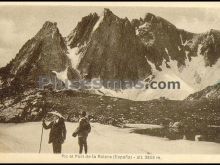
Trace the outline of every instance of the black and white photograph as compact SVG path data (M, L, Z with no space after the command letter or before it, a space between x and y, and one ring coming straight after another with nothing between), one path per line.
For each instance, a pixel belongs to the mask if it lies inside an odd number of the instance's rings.
M56 2L38 3L13 2L9 3L0 3L0 154L33 154L40 155L49 154L57 156L75 154L82 156L94 154L113 154L115 159L121 159L119 154L128 154L123 159L130 159L128 155L137 154L142 154L146 157L156 155L201 155L201 157L209 155L220 156L220 150L220 2L213 2L208 5L196 6L200 3L174 6L172 2L166 3L159 2L142 4L137 2L111 5L103 2L62 3ZM4 160L2 155L0 160Z

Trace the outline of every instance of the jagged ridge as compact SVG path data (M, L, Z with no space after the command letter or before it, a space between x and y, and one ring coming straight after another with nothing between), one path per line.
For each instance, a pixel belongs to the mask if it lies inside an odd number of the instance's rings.
M103 77L104 67L110 65L107 70L111 70L113 75L118 74L124 71L115 68L117 61L108 61L108 56L115 58L120 57L123 52L126 57L123 61L127 60L133 57L142 59L139 61L145 61L145 58L154 64L157 70L161 71L161 66L164 60L168 69L170 67L168 63L172 60L176 61L179 68L186 65L185 61L197 55L199 44L202 44L201 53L204 57L205 63L209 66L213 66L220 57L219 48L219 36L218 32L211 32L204 34L194 34L177 28L171 23L162 18L149 13L148 12L144 18L136 19L129 21L127 18L123 19L116 16L108 9L104 9L103 15L99 16L95 13L85 17L79 22L77 26L68 37L69 44L71 48L80 47L78 52L82 52L83 56L78 68L81 72L86 71L90 78L99 77ZM144 73L135 78L142 78L152 72L147 62L145 64L137 65ZM129 74L123 74L128 76L119 75L121 79L128 78L132 79L132 70L128 70ZM215 38L216 43L212 43L211 38ZM109 76L109 78L118 77L116 76ZM129 57L129 52L133 52ZM122 46L116 46L113 44L120 45ZM113 55L117 52L117 56ZM105 57L101 55L105 53ZM85 45L82 47L79 45Z
M0 69L0 74L3 80L5 86L13 84L18 84L29 83L34 82L32 83L36 85L40 76L52 76L54 75L53 71L61 72L68 68L68 74L71 78L78 76L71 67L71 62L67 55L66 56L67 51L67 47L66 47L64 39L60 33L57 27L57 23L54 23L47 21L36 35L31 39L27 41L13 60L5 67Z

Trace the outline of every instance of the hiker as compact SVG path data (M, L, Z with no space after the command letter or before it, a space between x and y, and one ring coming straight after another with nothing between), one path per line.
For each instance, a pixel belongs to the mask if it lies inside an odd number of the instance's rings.
M50 131L49 138L49 142L47 143L52 143L53 149L53 153L61 153L62 148L62 144L63 144L66 138L66 128L63 116L57 112L50 112L48 113L53 114L53 121L48 125L46 125L44 118L43 121L43 128L47 129L51 129Z
M83 151L83 147L86 155L88 151L87 140L88 134L89 134L91 130L91 126L89 122L89 120L86 116L86 112L84 110L81 114L81 117L79 121L79 125L75 131L74 130L73 137L76 137L78 135L79 152L81 155Z

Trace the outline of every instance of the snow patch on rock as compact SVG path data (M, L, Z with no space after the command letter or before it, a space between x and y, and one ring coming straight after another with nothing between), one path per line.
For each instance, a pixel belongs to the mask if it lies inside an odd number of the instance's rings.
M92 32L94 32L99 26L103 20L104 18L104 13L102 13L99 18L94 27L93 28Z
M82 57L82 55L83 54L79 53L79 48L77 47L72 48L72 50L69 46L68 48L68 52L70 52L66 55L70 58L72 65L72 67L77 70L77 68L79 64Z
M135 30L136 35L139 35L139 29L137 27Z
M14 72L15 75L19 69L27 62L27 58L26 58L22 60Z
M205 65L204 57L200 53L201 45L199 45L198 50L198 56L194 57L191 57L191 61L189 61L188 56L188 51L185 52L187 56L187 60L185 61L186 65L181 68L182 69L178 68L177 61L169 59L169 62L164 60L160 67L163 71L158 71L153 63L146 58L147 62L148 62L152 69L152 74L155 78L153 80L158 82L163 81L168 82L172 81L180 83L181 87L180 89L135 89L135 88L117 91L112 90L103 88L100 90L107 95L122 98L138 101L141 101L153 99L157 99L161 97L172 99L176 99L180 100L185 99L188 95L203 89L210 85L214 85L219 81L218 79L220 72L220 59L214 66L210 67ZM200 81L199 84L195 75L199 76ZM166 64L167 64L171 67L167 68Z
M147 26L146 25L149 23L145 22L144 24L139 26L139 28L143 28Z
M184 43L183 40L181 33L180 35L181 45L186 46L186 44L188 43L187 39Z
M3 82L4 81L0 80L0 90L2 88Z
M67 75L68 67L64 70L65 71L59 72L53 71L53 73L55 73L58 79L64 82L65 83L68 79Z
M166 47L165 50L167 54L168 56L169 54L168 49Z

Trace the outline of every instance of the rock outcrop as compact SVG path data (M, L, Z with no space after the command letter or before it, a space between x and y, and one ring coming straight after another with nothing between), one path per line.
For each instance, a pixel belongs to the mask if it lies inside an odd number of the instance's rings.
M40 76L55 76L53 71L57 72L61 72L67 69L69 73L70 71L69 77L73 78L73 77L77 78L77 73L72 70L71 66L71 62L67 55L67 48L65 44L64 39L60 33L57 27L57 23L54 23L47 21L36 35L31 39L27 41L24 45L19 51L15 58L6 66L0 69L1 78L3 82L3 86L8 86L17 84L31 84L36 87L38 80Z

